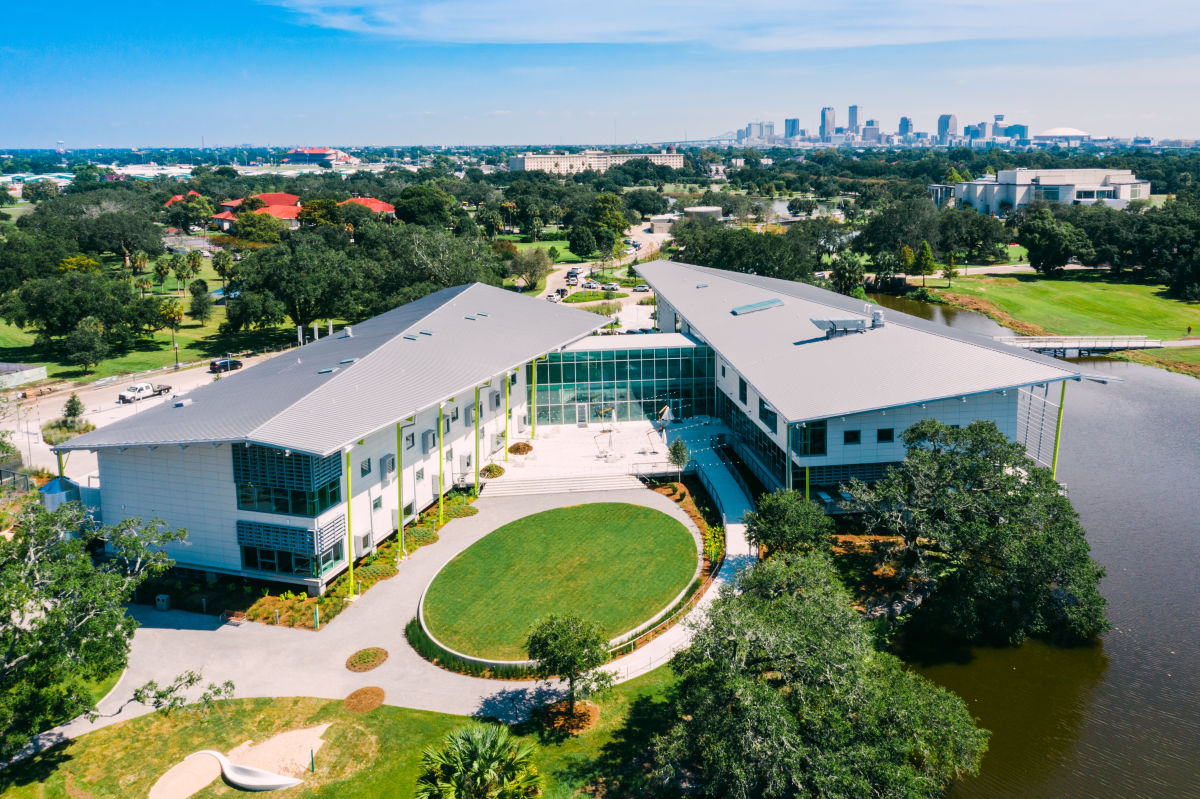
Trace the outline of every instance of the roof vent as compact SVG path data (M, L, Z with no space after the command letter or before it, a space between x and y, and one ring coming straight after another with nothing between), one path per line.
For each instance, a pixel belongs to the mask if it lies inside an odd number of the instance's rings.
M874 329L885 327L884 313L881 309L875 309L872 314L872 320L871 327Z
M178 400L174 403L174 407L185 407L191 405L193 401L191 398L184 398Z
M486 312L484 312L480 311L482 312L477 312L476 316L483 317L487 317L490 315Z
M329 374L337 371L338 367L327 367L317 371L317 374Z
M699 289L707 288L709 284L705 283L701 283L696 285L696 288Z
M348 326L343 329L342 334L343 332L342 338L352 338L353 334L352 327Z
M472 321L476 321L476 317L468 314L464 316L464 319Z
M432 336L435 334L431 331L427 330L421 330L418 332L422 335L428 336Z
M412 341L416 341L418 338L417 334L407 333L402 336L403 339Z
M777 298L770 299L735 307L731 310L733 315L743 315L783 305L782 299Z
M359 359L356 357L340 360L339 363L343 365L356 363L355 362Z
M855 318L857 319L809 319L813 324L824 331L827 339L854 333L864 333L867 328L867 319Z

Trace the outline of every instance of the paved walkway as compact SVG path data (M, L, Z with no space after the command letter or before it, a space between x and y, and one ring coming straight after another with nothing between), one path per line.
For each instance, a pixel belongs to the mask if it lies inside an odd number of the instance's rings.
M380 582L318 632L249 623L222 626L217 618L181 611L161 612L139 605L130 610L141 625L133 639L128 668L113 692L100 703L100 713L114 713L137 687L152 679L164 684L189 668L202 673L204 683L233 680L237 697L313 696L337 700L364 686L382 686L388 705L463 715L490 715L510 722L525 718L531 709L559 696L557 683L489 680L451 673L426 662L407 644L403 628L415 615L419 599L429 582L451 558L501 525L538 511L588 502L627 502L662 510L698 534L694 525L672 500L646 489L479 498L477 515L451 521L442 529L440 543L420 549L401 566L399 576ZM657 668L688 640L687 628L679 624L657 640L612 664L622 681ZM38 736L38 749L150 711L143 705L130 705L117 715L90 723L82 718ZM343 664L351 653L369 646L381 646L390 653L387 662L369 673L352 673ZM749 555L743 540L730 542L730 555L719 576L726 581Z

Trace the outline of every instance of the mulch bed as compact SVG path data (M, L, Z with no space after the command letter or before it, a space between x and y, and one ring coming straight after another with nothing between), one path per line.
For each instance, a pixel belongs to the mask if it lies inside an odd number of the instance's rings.
M600 711L598 705L585 701L577 701L574 716L569 713L569 704L566 699L542 708L540 714L542 722L547 729L560 734L575 735L590 729L598 722Z
M526 442L517 442L509 447L508 451L513 454L520 455L528 454L533 449L532 445Z
M388 652L382 648L374 647L360 650L351 655L346 662L346 668L353 672L366 672L378 667L388 659Z
M359 689L353 692L345 698L344 703L346 710L352 713L365 713L382 705L385 694L382 688L373 686Z

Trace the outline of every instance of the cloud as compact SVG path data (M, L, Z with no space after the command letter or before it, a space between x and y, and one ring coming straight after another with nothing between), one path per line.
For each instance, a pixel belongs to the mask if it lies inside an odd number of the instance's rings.
M975 40L1016 40L1121 36L1178 35L1200 30L1200 19L1193 0L1147 0L1134 4L1122 0L1007 0L845 0L839 4L821 0L761 0L753 4L673 0L646 3L635 0L611 0L600 7L557 0L520 0L506 4L488 0L260 0L292 10L308 25L423 43L526 44L635 44L700 43L725 49L787 51L925 44Z

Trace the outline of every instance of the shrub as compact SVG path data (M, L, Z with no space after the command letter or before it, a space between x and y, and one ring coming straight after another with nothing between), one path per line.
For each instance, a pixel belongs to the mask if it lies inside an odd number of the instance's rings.
M925 287L917 287L906 293L906 298L911 300L937 304L943 303L943 301L937 293Z
M497 464L491 463L483 467L480 471L480 476L489 479L497 478L503 475L505 471L504 468Z
M536 668L528 666L499 666L493 667L486 664L464 659L444 649L426 634L415 616L405 627L406 638L421 657L449 671L473 676L500 679L526 679L535 676Z

